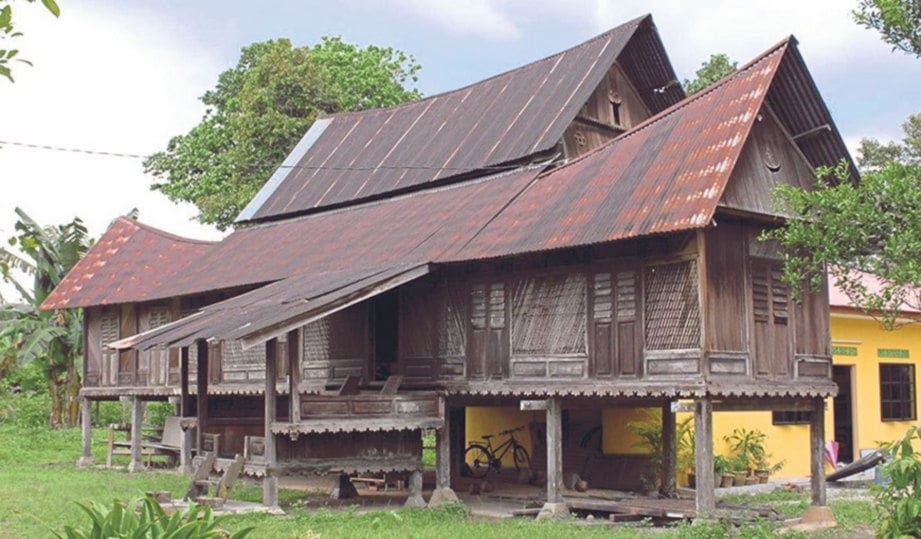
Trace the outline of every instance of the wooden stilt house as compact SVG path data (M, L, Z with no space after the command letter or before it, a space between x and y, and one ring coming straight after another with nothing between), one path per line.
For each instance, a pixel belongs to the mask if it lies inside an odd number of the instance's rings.
M556 55L454 91L391 108L319 118L239 219L238 229L218 244L175 237L121 217L44 303L46 309L86 308L85 398L89 401L130 396L136 402L178 397L182 415L202 433L219 435L222 456L255 451L265 466L265 503L277 503L277 476L297 471L420 471L422 429L437 430L437 500L447 499L462 468L464 407L479 405L519 406L523 400L546 411L547 508L560 502L568 411L626 404L662 407L666 463L675 462L674 402L691 400L696 408L698 507L702 514L714 509L711 412L723 409L820 410L835 390L831 375L827 292L819 291L794 304L780 276L779 252L757 236L783 219L771 206L770 190L781 182L810 187L814 168L850 158L791 36L719 82L688 98L680 87L650 16L641 17ZM822 413L814 413L812 439L813 503L824 505ZM674 488L674 466L665 465L666 488Z

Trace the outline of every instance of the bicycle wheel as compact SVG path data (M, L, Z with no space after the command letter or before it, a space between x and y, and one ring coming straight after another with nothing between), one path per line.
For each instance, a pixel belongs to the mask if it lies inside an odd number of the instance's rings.
M520 470L523 468L530 470L530 458L528 453L524 446L516 445L513 450L513 459L516 470Z
M471 444L465 451L464 456L464 460L468 467L472 476L476 478L482 478L486 476L489 471L491 462L493 458L490 451L484 446L479 444Z

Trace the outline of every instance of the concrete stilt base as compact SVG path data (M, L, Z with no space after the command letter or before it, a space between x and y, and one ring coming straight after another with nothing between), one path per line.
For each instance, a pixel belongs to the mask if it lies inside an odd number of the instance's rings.
M554 503L546 502L537 515L537 520L550 519L570 518L570 513L567 504L563 503Z
M127 467L127 472L137 472L142 471L146 468L143 462L137 461L132 460Z
M409 484L410 494L404 505L405 507L420 508L426 507L426 503L422 495L423 479L421 471L417 470L410 474Z
M450 488L438 488L433 491L429 502L428 507L432 508L451 503L461 503L455 492Z
M836 527L837 527L837 522L830 508L826 506L822 506L810 505L801 518L784 527L784 529L795 531L809 532Z
M94 465L93 457L82 456L76 460L76 465L78 468L91 467Z
M354 485L351 481L348 475L342 474L339 478L338 486L331 491L330 498L335 500L352 499L357 498L359 495Z

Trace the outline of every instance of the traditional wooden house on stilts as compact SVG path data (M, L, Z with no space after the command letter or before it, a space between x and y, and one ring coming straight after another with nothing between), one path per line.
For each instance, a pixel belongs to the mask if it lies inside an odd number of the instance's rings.
M455 91L387 109L330 116L317 121L242 215L237 230L218 244L187 241L120 217L43 305L46 309L86 308L85 398L89 401L131 396L134 403L178 397L185 427L219 437L221 457L249 451L265 469L265 504L277 504L277 476L295 472L411 471L412 503L421 504L422 429L437 432L437 487L431 503L450 500L462 467L464 408L472 406L519 406L521 401L538 401L546 416L547 512L563 509L564 436L569 412L613 406L662 407L666 490L675 490L675 402L695 403L697 503L701 515L714 510L711 415L714 410L821 410L836 388L831 379L827 295L823 290L794 305L780 276L778 250L756 237L783 218L771 209L770 190L781 181L809 187L815 167L849 157L791 36L721 81L687 98L676 79L650 16L624 24L572 49ZM813 413L811 454L814 504L825 505L822 413ZM182 455L186 465L194 441L186 434ZM90 459L87 412L83 459ZM139 444L132 463L140 466Z

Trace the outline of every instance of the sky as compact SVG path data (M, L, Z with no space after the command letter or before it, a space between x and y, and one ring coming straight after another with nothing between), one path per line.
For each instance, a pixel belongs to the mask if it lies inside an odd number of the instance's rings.
M889 140L901 138L900 125L909 114L921 112L921 60L892 50L874 32L855 25L849 16L857 0L645 0L385 0L307 2L302 1L58 0L63 14L57 20L37 3L14 2L14 18L25 35L16 43L33 66L15 65L15 85L0 79L0 141L143 155L164 149L172 136L185 133L205 114L199 97L216 83L219 73L235 64L241 47L253 42L287 36L297 45L312 45L325 35L340 35L346 42L391 46L413 55L422 67L417 86L425 96L447 91L564 50L639 15L651 13L679 79L690 78L711 53L724 52L742 65L790 34L795 35L807 64L848 146L853 150L863 136ZM156 181L143 173L140 159L25 148L0 142L0 241L12 236L17 206L43 224L60 224L81 216L94 236L99 236L113 219L137 207L141 221L173 233L201 239L220 239L222 233L194 221L195 207L175 204L149 186Z

